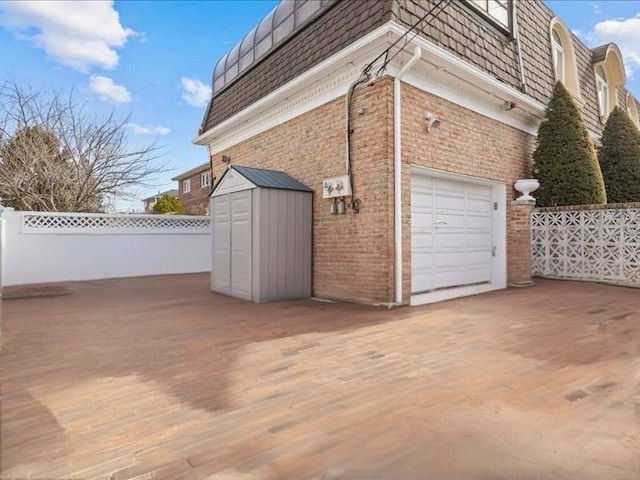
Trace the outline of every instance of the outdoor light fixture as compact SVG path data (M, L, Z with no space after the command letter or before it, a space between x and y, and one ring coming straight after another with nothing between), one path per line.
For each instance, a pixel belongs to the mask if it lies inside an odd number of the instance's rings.
M231 160L229 156L225 155L222 155L221 160L222 163L226 163L229 164Z
M424 116L426 123L426 129L428 133L433 127L434 129L439 127L441 123L441 121L437 118L430 112L426 112Z

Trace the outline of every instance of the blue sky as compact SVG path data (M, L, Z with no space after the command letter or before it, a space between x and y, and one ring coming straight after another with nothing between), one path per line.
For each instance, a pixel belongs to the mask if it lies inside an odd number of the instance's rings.
M79 100L86 101L86 106L100 115L114 111L119 117L130 116L130 141L136 143L155 140L166 147L164 160L172 170L157 179L157 187L140 189L134 193L139 198L176 186L169 180L172 176L207 161L206 148L190 144L202 119L207 102L212 70L216 62L277 4L277 0L194 1L38 2L0 2L0 81L10 78L38 89L74 90ZM627 87L640 99L640 1L606 1L548 0L546 2L583 41L591 47L614 40L625 55L628 77ZM141 201L117 203L121 210L141 210Z

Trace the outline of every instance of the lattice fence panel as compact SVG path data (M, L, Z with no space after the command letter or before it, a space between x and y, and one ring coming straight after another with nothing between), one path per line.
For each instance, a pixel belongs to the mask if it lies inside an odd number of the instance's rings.
M106 234L111 233L115 234L130 233L208 233L210 229L210 218L199 216L136 215L86 214L81 214L38 212L25 212L22 216L21 233L99 233Z
M640 285L640 209L605 209L601 210L534 212L532 216L532 271L534 275L559 278L602 281L623 284Z

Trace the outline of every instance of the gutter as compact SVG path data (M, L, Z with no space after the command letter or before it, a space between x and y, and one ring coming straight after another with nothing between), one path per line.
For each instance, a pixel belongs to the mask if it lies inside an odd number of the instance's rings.
M414 54L398 73L394 79L393 110L394 164L394 251L395 257L394 261L395 273L395 304L401 304L403 296L402 287L403 274L402 269L402 260L403 256L402 247L402 207L401 203L402 199L402 175L401 166L402 156L401 139L401 85L400 81L402 76L407 72L422 55L422 49L417 45L414 50Z

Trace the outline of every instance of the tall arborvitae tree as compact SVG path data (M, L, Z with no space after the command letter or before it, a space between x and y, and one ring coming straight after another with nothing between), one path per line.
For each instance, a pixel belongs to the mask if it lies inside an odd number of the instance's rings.
M541 184L536 196L538 206L601 204L606 203L605 186L596 153L581 115L570 94L561 82L556 82L546 111L545 118L538 129L537 147L533 155L534 165L534 174Z
M620 107L615 107L608 117L603 133L601 145L598 149L598 157L604 180L609 203L640 202L640 132L628 115Z

